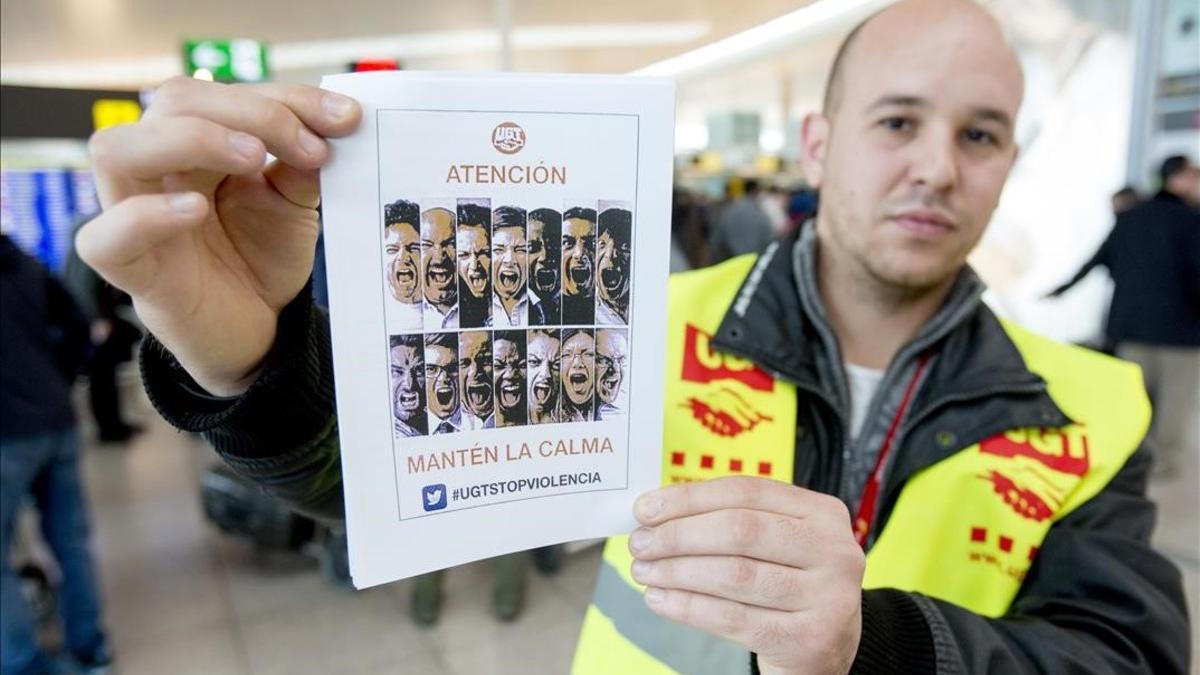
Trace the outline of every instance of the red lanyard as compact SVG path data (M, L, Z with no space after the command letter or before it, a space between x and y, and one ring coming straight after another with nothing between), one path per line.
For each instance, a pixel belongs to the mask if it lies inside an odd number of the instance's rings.
M884 440L878 452L876 462L866 482L856 517L853 524L855 537L861 547L865 549L867 540L875 515L877 498L883 472L897 432L911 401L912 396L930 360L929 353L920 357L915 371L908 384L898 410L889 427Z

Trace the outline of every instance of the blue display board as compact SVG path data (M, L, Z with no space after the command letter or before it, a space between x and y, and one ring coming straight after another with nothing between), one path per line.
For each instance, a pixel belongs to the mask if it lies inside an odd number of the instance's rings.
M0 228L23 250L39 259L50 269L61 274L68 253L73 226L83 217L97 213L99 209L92 176L89 171L78 169L47 169L43 170L5 169L0 171Z

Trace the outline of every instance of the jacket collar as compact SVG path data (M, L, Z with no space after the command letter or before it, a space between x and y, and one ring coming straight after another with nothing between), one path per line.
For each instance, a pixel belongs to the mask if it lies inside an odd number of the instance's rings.
M815 228L807 224L789 237L773 242L760 255L719 326L712 343L716 349L751 360L772 374L819 396L837 408L840 394L841 360L836 339L826 319L815 282ZM937 359L913 406L913 419L925 409L949 401L960 401L1005 392L1039 395L1021 422L1045 425L1052 422L1064 424L1070 421L1047 396L1043 379L1031 371L996 317L980 300L984 285L969 267L964 269L944 306L900 355L936 348Z

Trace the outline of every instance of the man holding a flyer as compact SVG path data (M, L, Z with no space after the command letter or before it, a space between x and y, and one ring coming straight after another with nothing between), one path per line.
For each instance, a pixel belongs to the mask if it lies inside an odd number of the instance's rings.
M634 509L642 528L609 542L574 664L578 673L737 672L788 673L1185 672L1189 660L1188 627L1179 572L1149 545L1155 510L1144 494L1149 461L1141 446L1150 412L1136 367L1048 340L997 319L980 300L983 285L964 262L986 227L1017 154L1013 130L1023 95L1022 69L992 16L968 0L903 0L863 22L844 43L831 73L824 110L805 118L802 146L806 174L822 195L819 214L796 234L752 255L671 279L668 326L664 487L641 496ZM306 287L317 233L318 169L330 155L325 139L351 134L361 118L355 101L303 86L230 87L177 78L163 85L140 123L104 129L91 142L104 213L80 231L78 250L106 279L128 292L151 334L141 354L147 389L158 410L177 427L203 432L228 464L307 512L338 519L343 504L327 318L310 301ZM563 254L564 315L593 290L594 270L570 266L596 254L579 246ZM595 235L595 212L577 208L563 214L562 236ZM564 330L562 353L575 349Z

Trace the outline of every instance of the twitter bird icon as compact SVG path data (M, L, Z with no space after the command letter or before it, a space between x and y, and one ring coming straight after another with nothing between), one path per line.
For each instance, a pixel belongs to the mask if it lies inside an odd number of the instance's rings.
M445 484L434 484L422 487L423 507L426 512L436 511L444 509L447 504L447 498Z

